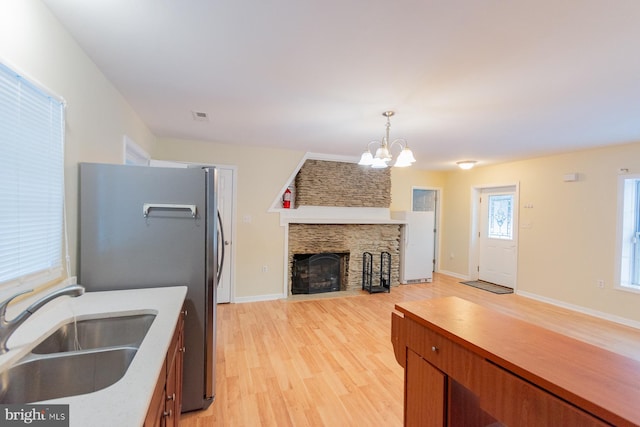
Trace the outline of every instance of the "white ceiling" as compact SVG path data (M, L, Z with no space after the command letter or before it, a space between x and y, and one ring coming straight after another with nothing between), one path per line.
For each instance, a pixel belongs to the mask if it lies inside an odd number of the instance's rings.
M253 0L43 0L157 136L193 139L241 145L288 148L319 153L358 156L368 142L384 136L384 110L396 110L391 122L391 138L406 138L422 169L447 169L457 160L475 159L484 164L596 146L640 141L640 1L636 0ZM193 121L193 110L208 113L209 122Z

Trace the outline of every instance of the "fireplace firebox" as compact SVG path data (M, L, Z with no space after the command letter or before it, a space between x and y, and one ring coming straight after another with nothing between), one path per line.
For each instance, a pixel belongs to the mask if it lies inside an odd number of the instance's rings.
M318 254L294 254L293 258L292 273L292 283L291 294L309 294L339 291L345 289L345 284L347 279L348 253L320 253Z

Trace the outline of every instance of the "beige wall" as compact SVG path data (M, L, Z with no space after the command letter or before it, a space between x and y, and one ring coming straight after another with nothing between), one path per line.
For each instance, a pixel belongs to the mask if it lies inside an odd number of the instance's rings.
M546 298L629 319L640 320L640 295L614 289L616 241L617 185L619 168L628 168L631 174L640 172L640 143L576 152L515 162L465 171L450 172L446 174L441 269L465 276L469 274L469 262L471 187L519 183L519 243L517 289ZM563 175L576 172L580 174L578 182L563 182ZM604 280L606 285L603 290L595 286L598 279ZM522 228L527 222L531 227ZM522 208L533 204L533 208Z
M75 274L77 230L77 164L82 161L122 163L123 135L127 135L148 151L152 150L155 138L120 94L76 43L45 6L38 0L5 0L0 2L0 60L67 101L66 118L65 171L66 205L72 268L71 275Z
M392 197L390 209L393 211L410 211L411 207L412 187L440 188L444 194L444 186L446 175L444 172L432 171L425 171L409 167L407 168L395 168L391 169L391 193ZM443 194L443 202L447 202Z
M267 212L289 178L295 171L305 153L296 151L270 149L255 147L240 147L227 144L219 144L195 141L159 139L152 154L154 159L208 164L237 165L236 237L233 246L236 256L235 285L234 296L240 300L249 297L261 298L282 294L284 286L285 230L280 224L278 213ZM268 272L262 272L263 265L268 267Z
M235 244L236 255L235 296L238 300L267 297L283 294L285 228L280 226L278 213L268 211L272 203L304 157L304 152L253 147L238 147L227 144L218 144L206 142L169 139L158 139L153 155L154 159L201 163L213 163L238 166L237 211L236 216L237 234ZM410 210L411 186L443 187L445 174L441 172L427 172L408 168L392 170L392 210ZM269 265L269 272L263 273L261 269L263 265ZM243 221L246 215L252 218L251 224Z

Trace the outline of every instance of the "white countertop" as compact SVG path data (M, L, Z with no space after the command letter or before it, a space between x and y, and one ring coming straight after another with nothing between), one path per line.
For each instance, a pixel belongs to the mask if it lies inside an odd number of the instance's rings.
M63 297L57 298L35 313L20 327L8 341L9 353L0 356L0 371L7 369L16 361L26 355L51 332L74 319L80 320L94 318L142 314L155 314L156 316L151 326L123 378L107 388L92 393L45 401L52 404L69 404L70 427L129 426L142 426L180 313L187 289L183 286L103 292L89 292L77 298Z

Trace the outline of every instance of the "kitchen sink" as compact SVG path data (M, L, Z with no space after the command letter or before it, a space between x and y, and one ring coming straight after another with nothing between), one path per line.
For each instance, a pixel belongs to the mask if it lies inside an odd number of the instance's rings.
M0 403L7 404L22 404L94 392L112 385L124 376L137 351L136 347L122 347L115 348L41 356L31 354L0 374Z
M136 315L80 320L63 325L32 350L32 354L46 354L120 346L126 346L138 348L155 318L155 314L142 314Z
M35 402L89 393L103 389L119 381L125 374L143 340L155 318L155 314L132 315L79 320L63 325L52 333L26 356L8 369L0 373L0 403L6 404Z

